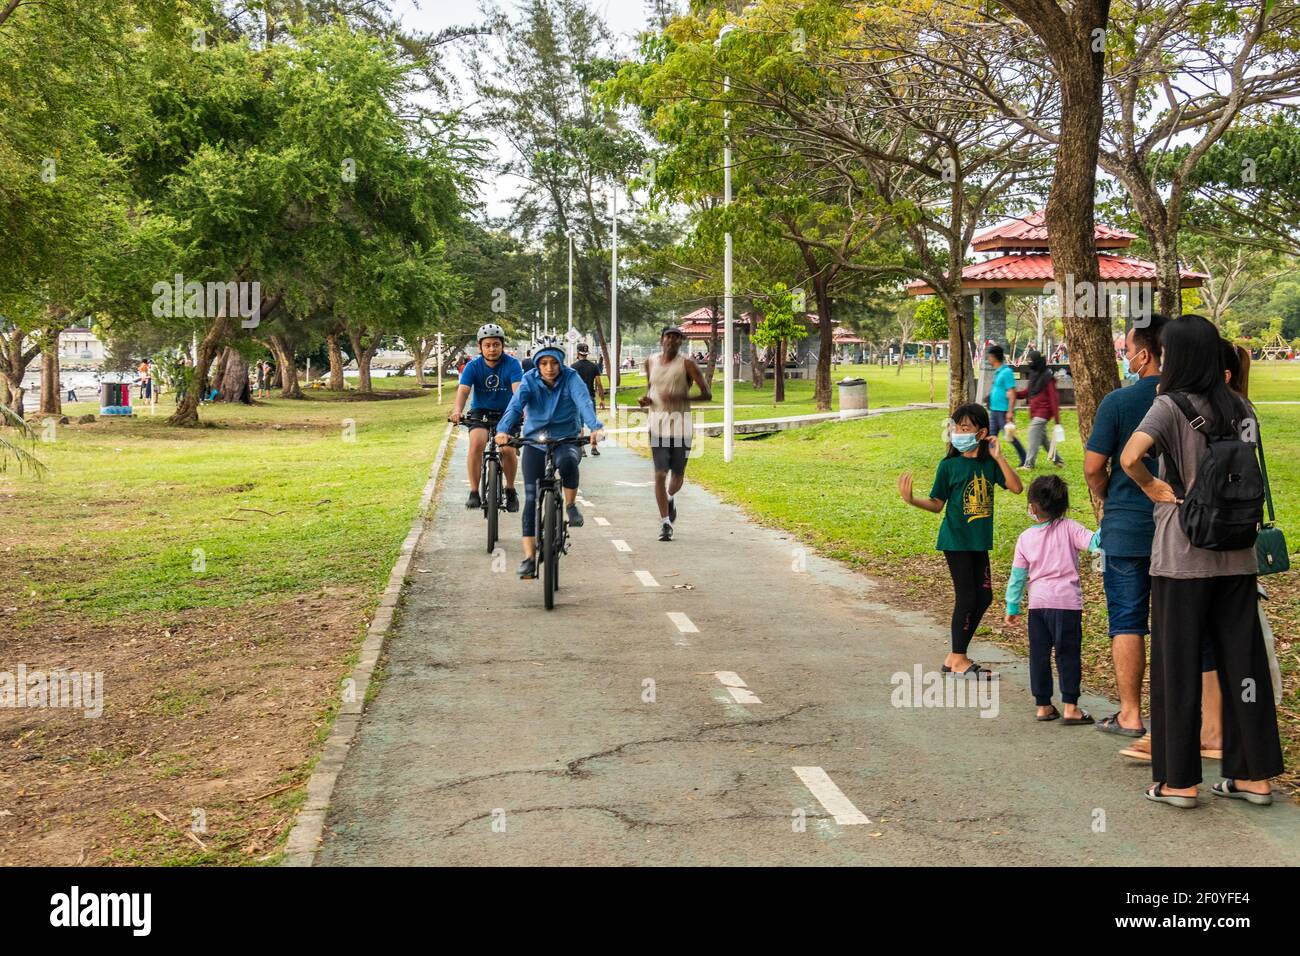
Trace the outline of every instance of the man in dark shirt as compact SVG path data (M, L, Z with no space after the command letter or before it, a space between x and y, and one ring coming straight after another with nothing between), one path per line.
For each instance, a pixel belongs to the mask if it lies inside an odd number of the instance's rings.
M1149 631L1150 583L1150 556L1154 531L1153 504L1119 466L1119 454L1156 399L1161 357L1160 331L1166 319L1154 314L1146 325L1135 325L1126 336L1126 356L1139 381L1107 394L1098 407L1086 449L1084 475L1093 494L1104 505L1100 526L1104 585L1107 599L1112 653L1121 711L1098 722L1098 730L1141 739L1147 731L1141 719L1141 691L1146 661L1145 638Z
M521 363L522 370L525 372L532 370L535 366L534 360L532 358L532 350L528 349L524 358Z
M576 347L577 360L570 366L579 376L586 386L594 404L599 400L598 408L605 409L604 389L601 381L599 367L589 359L589 347L583 342ZM590 452L597 457L600 453L597 447L593 445Z

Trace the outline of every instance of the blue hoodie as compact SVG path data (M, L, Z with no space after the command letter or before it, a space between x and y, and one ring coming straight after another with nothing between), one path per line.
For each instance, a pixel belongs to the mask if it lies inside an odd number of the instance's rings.
M526 410L524 438L535 438L544 432L548 438L575 437L580 434L583 423L594 432L604 427L598 419L585 383L572 368L562 365L555 386L548 386L536 368L527 371L496 427L496 433L509 433Z

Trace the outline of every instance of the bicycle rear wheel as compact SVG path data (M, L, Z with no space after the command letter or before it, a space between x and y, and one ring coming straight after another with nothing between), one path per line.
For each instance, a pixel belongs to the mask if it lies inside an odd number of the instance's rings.
M540 543L540 556L543 566L544 605L547 610L553 609L555 591L558 586L558 554L559 540L558 513L555 505L556 495L554 489L543 489L542 496L543 535Z
M499 523L500 485L501 479L499 462L490 459L485 462L484 500L487 522L487 553L492 554L499 537Z

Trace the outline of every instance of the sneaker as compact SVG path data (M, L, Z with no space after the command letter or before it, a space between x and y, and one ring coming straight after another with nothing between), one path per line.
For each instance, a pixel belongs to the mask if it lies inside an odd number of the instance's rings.
M591 446L591 454L594 456L600 456L600 452L597 446Z
M517 491L511 487L506 489L506 510L511 513L518 512L519 508L519 500Z
M466 509L480 509L482 506L482 502L478 489L471 490L466 501Z
M671 541L673 536L673 526L670 522L666 521L662 523L659 539L661 541Z
M671 496L669 497L668 516L670 521L674 523L677 519L677 510L675 504L675 498Z
M519 579L534 579L536 576L536 562L534 558L525 558L520 564L517 571Z
M570 527L582 527L584 523L584 518L582 514L579 510L576 505L569 505L567 508L567 520Z

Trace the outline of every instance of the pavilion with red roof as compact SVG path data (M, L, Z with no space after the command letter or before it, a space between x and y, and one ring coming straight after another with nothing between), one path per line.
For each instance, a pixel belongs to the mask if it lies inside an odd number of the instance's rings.
M979 330L976 338L983 348L995 342L1007 347L1006 295L1048 295L1056 293L1055 275L1044 211L1038 211L979 232L972 239L972 252L995 254L962 268L961 288L963 307L974 312L974 297L979 296ZM1151 310L1157 278L1157 266L1149 261L1119 254L1137 238L1135 234L1100 222L1093 228L1100 277L1107 286L1101 305L1109 306L1109 292L1124 292L1129 317ZM1180 288L1198 288L1209 276L1183 269L1180 273ZM909 296L934 295L934 289L923 280L912 280L906 287ZM978 394L985 394L988 368L983 368ZM975 340L968 344L974 353Z

